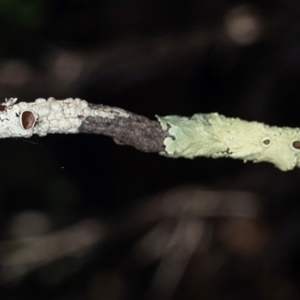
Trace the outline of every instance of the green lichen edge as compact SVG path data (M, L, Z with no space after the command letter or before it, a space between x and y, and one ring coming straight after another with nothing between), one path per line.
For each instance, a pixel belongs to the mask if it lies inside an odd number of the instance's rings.
M203 156L216 158L229 156L228 147L215 132L216 130L218 132L220 128L224 129L224 123L226 123L226 118L223 116L216 113L212 113L210 114L196 114L191 117L184 117L175 115L160 117L161 116L156 116L161 125L163 130L167 130L171 137L167 137L164 141L165 148L165 152L159 153L162 155L174 158L182 157L185 158L192 159L198 156Z
M165 138L164 143L165 147L165 151L159 154L172 158L182 157L192 159L198 156L203 156L215 158L222 157L229 157L246 161L250 160L256 162L270 162L280 169L284 171L290 170L297 166L300 167L300 129L296 128L269 126L258 122L250 122L235 118L228 118L217 113L212 113L208 114L196 114L191 117L184 117L175 115L160 117L162 116L156 116L163 130L168 130L170 137Z

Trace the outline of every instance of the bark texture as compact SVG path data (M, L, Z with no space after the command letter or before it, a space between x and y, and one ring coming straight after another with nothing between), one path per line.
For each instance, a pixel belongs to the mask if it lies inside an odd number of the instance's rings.
M79 132L84 133L100 134L112 137L118 144L130 145L139 150L145 152L159 152L164 151L164 139L169 136L168 131L163 131L158 121L151 120L146 117L129 112L126 111L127 117L121 116L123 115L114 114L114 118L110 118L98 116L90 116L84 119L81 126L79 128ZM93 109L99 109L100 105L90 104L89 107Z

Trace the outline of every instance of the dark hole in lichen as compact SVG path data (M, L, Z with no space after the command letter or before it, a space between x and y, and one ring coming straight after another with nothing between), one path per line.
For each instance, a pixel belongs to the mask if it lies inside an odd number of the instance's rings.
M29 129L33 127L35 120L34 114L30 111L24 111L22 114L21 118L22 124L24 129Z
M268 139L267 139L263 141L263 144L268 145L270 144L270 140Z
M294 141L292 144L293 147L297 149L300 149L300 141Z

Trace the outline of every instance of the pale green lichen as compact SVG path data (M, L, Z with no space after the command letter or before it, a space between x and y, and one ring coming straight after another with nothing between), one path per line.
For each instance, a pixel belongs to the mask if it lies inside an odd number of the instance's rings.
M300 146L300 128L294 128L269 126L262 123L244 121L237 118L228 118L217 113L209 114L195 114L191 118L176 116L167 116L163 117L157 116L163 130L167 130L170 136L164 140L165 152L160 154L170 157L183 157L192 159L197 156L205 156L214 158L223 157L228 157L259 162L263 161L272 163L280 169L284 171L291 170L296 166L300 167L300 148L297 144L298 140Z

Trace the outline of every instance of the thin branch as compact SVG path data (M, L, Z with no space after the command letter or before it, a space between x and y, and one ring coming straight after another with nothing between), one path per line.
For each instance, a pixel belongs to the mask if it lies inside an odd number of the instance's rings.
M166 137L169 136L167 132L162 130L162 128L157 121L150 120L146 117L122 110L120 114L120 109L99 105L89 104L90 108L96 111L105 111L109 113L111 117L94 116L90 116L82 120L82 124L79 128L79 133L90 133L107 135L114 138L116 143L132 146L141 151L146 152L159 152L164 151L164 146L163 142Z
M206 190L200 187L191 185L180 186L157 194L141 201L141 205L134 210L128 219L128 225L130 229L132 226L139 227L166 219L179 219L188 215L199 218L204 218L219 217L224 218L228 217L247 218L254 219L260 217L262 213L260 205L260 200L257 194L235 191L223 191L219 192Z
M34 134L41 136L58 133L62 134L87 133L102 134L112 137L118 143L132 146L139 150L146 152L160 152L164 150L163 140L169 135L165 132L157 121L152 121L145 117L118 108L101 105L89 104L84 100L76 99L57 100L52 97L47 100L41 98L31 103L16 103L17 98L12 98L7 100L0 105L0 138L15 137L30 137Z
M212 113L208 114L196 114L191 117L172 116L158 117L163 128L169 132L170 136L164 140L165 148L165 155L171 157L183 157L191 159L198 156L204 156L213 158L226 157L237 159L241 159L245 162L249 160L255 162L267 162L272 163L282 171L287 171L300 166L300 128L279 127L266 125L262 123L245 121L238 118L229 118L217 113Z
M300 166L300 128L294 128L269 126L262 123L244 121L237 118L228 118L217 113L205 114L196 114L189 118L178 116L157 117L159 122L150 120L145 117L118 108L100 105L90 104L78 98L73 99L57 100L53 97L48 100L41 98L29 103L16 103L17 98L11 98L0 104L0 138L15 137L29 137L35 134L41 136L58 133L63 134L86 133L103 134L111 137L118 143L132 146L139 150L146 152L156 152L172 158L182 157L191 159L198 156L203 156L215 158L226 157L259 162L263 161L272 163L284 172Z
M14 250L5 255L1 254L0 261L1 270L0 272L1 278L7 281L12 281L24 276L30 272L40 267L65 257L70 257L81 258L86 256L95 246L106 238L106 234L104 226L94 219L88 219L67 228L51 234L24 239L2 242L1 245L4 250L6 248Z

